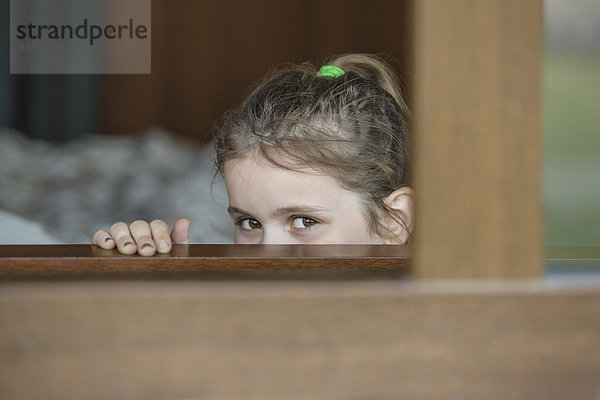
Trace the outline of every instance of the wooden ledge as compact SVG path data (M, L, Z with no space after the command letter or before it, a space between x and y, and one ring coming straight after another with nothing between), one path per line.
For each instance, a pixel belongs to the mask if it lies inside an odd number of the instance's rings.
M137 280L74 280L62 282L0 282L0 386L3 400L42 399L226 399L230 400L405 399L437 400L441 399L496 400L597 399L600 372L600 286L584 290L555 288L531 281L407 282L400 280L359 280L348 282L290 281L282 282L209 282L198 280L157 281Z
M127 276L152 275L194 275L199 276L207 272L265 271L374 271L407 272L412 253L410 246L360 245L175 245L171 253L145 257L137 255L123 255L114 250L104 250L92 245L0 245L0 279L31 277L77 277L107 275Z

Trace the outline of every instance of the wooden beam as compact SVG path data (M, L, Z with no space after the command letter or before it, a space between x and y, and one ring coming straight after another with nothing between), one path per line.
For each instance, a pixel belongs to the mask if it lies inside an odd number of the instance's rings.
M413 3L414 36L412 96L414 104L414 185L418 196L415 275L422 278L477 277L534 277L542 275L542 240L540 194L541 176L540 117L542 33L542 0L455 0L451 1L421 0Z
M513 281L409 282L395 280L381 281L312 282L106 281L0 282L0 397L4 399L216 399L459 399L596 399L600 375L600 283L583 288L548 286L538 280Z
M346 272L355 275L359 274L375 276L380 272L387 276L408 274L411 257L411 246L361 245L175 245L171 253L147 257L122 255L115 250L104 250L91 245L0 245L0 280L28 278L76 278L105 276L137 278L162 276L175 277L208 277L225 276L230 273L238 277L246 273L256 276L262 272L274 276L291 277L290 272L295 271L296 276L306 277L313 273L323 274L329 272L338 276Z

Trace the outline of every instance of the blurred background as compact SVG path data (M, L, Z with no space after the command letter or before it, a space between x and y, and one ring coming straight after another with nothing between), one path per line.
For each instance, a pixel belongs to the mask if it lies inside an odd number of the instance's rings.
M209 140L212 123L225 111L240 101L266 72L285 63L311 62L319 65L331 55L348 52L378 53L388 58L401 77L410 99L411 64L410 33L410 1L309 0L299 1L286 0L226 1L208 0L186 1L152 0L152 75L9 75L9 29L0 30L0 207L5 213L37 222L48 234L47 240L86 244L92 232L118 220L163 218L171 223L181 215L193 219L192 242L222 243L233 240L222 182L213 179ZM543 172L546 245L600 245L600 113L600 2L593 0L545 0L545 57L543 75L544 157ZM0 17L5 27L9 27L9 0L0 0ZM13 235L0 241L23 242L22 236Z
M3 108L0 122L25 133L29 137L58 143L75 139L86 133L131 134L153 126L159 126L169 131L204 142L209 141L209 130L215 119L246 95L254 83L272 69L287 63L313 62L318 64L333 54L356 51L383 53L399 61L398 66L407 58L405 32L409 32L405 20L409 2L377 0L368 6L357 0L299 1L288 0L224 1L211 0L183 1L152 0L152 75L6 75L8 60L2 60L2 100L8 106ZM8 0L3 0L2 17L8 19ZM4 47L8 45L8 31L2 31Z
M543 79L544 153L543 176L546 244L568 246L600 246L600 2L596 0L545 0L545 38L546 54Z

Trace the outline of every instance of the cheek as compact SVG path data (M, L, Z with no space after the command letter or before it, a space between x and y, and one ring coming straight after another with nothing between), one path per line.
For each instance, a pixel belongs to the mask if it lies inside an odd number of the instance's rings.
M363 206L359 198L354 197L341 202L340 224L355 232L362 232L368 235L368 220L366 211Z
M322 232L323 236L321 238L324 242L339 243L366 243L379 244L384 242L383 239L376 235L371 235L368 226L367 220L362 213L355 210L352 212L343 214Z
M261 238L260 235L245 235L241 233L238 229L236 229L235 236L235 244L256 244L260 243Z

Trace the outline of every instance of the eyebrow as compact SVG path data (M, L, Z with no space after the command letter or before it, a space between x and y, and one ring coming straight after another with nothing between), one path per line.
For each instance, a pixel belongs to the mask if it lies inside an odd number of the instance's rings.
M294 214L310 214L315 213L328 212L329 210L325 208L317 206L299 205L294 205L294 206L278 208L271 212L270 217L275 218L285 215ZM227 210L229 214L251 215L251 213L248 213L238 208L231 206L229 206Z

